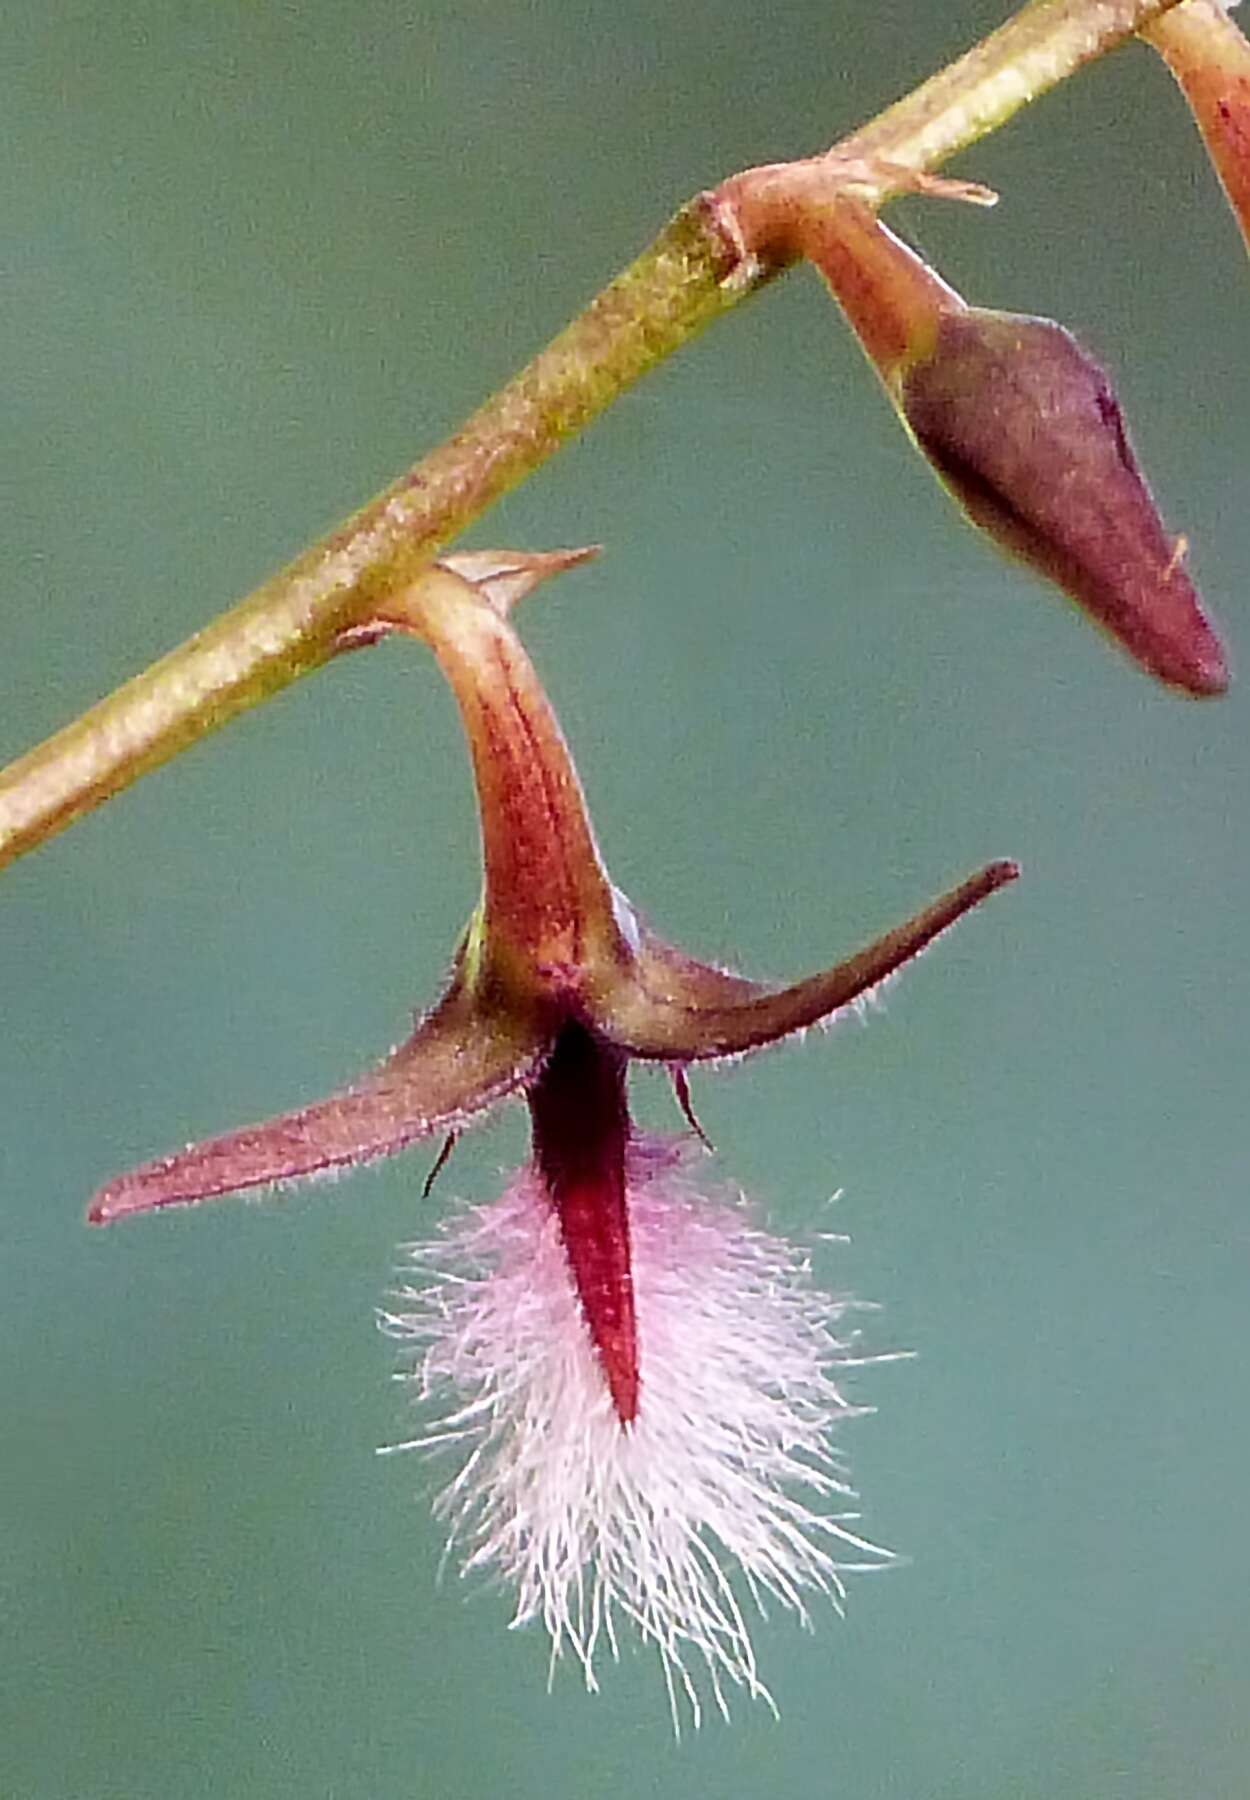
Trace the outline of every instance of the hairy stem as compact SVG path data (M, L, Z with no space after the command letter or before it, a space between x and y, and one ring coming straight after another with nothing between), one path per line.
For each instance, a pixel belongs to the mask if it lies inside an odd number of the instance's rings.
M777 274L794 253L783 241L763 254L733 230L732 208L701 195L681 210L649 248L457 433L346 522L207 628L0 774L0 866L13 860L216 727L321 664L360 635L389 593L413 579L420 566L656 363ZM1035 0L977 47L836 148L839 158L883 166L876 197L884 198L1002 123L1018 108L1167 11L1177 0Z
M741 296L724 283L738 260L702 199L681 210L650 247L547 347L449 439L346 522L212 624L0 774L0 868L215 728L333 656L451 539L609 404L629 384Z
M1035 0L963 56L838 146L840 153L888 161L903 170L930 170L1007 122L1018 110L1082 67L1138 32L1176 4L1174 0L1040 0Z

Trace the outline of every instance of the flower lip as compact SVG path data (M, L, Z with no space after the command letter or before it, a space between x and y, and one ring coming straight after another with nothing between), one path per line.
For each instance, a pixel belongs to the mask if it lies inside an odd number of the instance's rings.
M630 1137L626 1165L636 1309L644 1360L638 1417L626 1430L608 1399L545 1189L534 1164L517 1173L498 1201L454 1211L423 1243L409 1245L400 1288L379 1322L410 1351L409 1378L422 1417L412 1435L385 1451L422 1450L451 1462L435 1508L464 1574L488 1573L515 1593L514 1626L541 1625L550 1634L553 1665L571 1651L591 1691L599 1687L598 1663L616 1652L622 1623L660 1655L678 1734L686 1708L697 1726L707 1693L726 1716L733 1689L773 1706L752 1646L754 1617L788 1613L811 1626L809 1602L822 1595L841 1613L849 1572L889 1567L894 1558L865 1536L837 1434L864 1410L843 1385L868 1361L849 1296L819 1292L808 1254L770 1233L741 1194L706 1186L696 1175L693 1146L640 1134Z

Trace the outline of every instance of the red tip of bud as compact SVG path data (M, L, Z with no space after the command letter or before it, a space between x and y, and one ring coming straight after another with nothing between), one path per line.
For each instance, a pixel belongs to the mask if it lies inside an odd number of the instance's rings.
M942 317L933 350L907 370L897 389L898 404L920 447L971 520L1005 550L1063 588L1151 674L1198 697L1222 693L1230 680L1223 647L1184 568L1185 539L1167 534L1128 440L1118 402L1104 372L1067 331L1049 320L969 308Z
M1013 859L1000 859L987 866L983 873L987 893L992 892L1019 879L1022 872L1020 864Z

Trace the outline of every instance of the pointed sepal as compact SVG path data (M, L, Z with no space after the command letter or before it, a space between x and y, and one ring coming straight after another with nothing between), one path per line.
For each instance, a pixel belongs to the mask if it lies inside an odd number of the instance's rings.
M780 991L698 962L649 934L642 935L633 974L597 1000L593 1016L597 1030L626 1053L637 1058L683 1063L741 1055L830 1020L870 995L973 907L1019 876L1017 864L1001 860L988 866L846 961Z
M517 1089L536 1071L548 1049L548 1039L520 1018L481 1012L461 988L455 986L401 1047L356 1084L313 1104L190 1146L181 1152L149 1162L106 1185L94 1198L87 1214L91 1223L106 1224L128 1215L328 1174L394 1153L431 1134L459 1128L489 1105Z

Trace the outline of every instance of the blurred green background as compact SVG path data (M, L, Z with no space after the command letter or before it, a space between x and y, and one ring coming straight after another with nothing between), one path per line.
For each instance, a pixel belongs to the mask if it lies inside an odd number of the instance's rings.
M871 1530L911 1564L852 1589L849 1620L760 1625L757 1649L783 1718L747 1706L675 1749L655 1659L630 1653L591 1699L568 1667L548 1695L541 1636L506 1632L506 1598L436 1577L441 1543L416 1462L372 1455L407 1426L392 1349L372 1325L399 1244L461 1196L488 1197L525 1142L518 1108L467 1142L425 1206L426 1154L276 1203L230 1203L90 1234L81 1221L90 1189L135 1159L320 1093L365 1066L435 993L476 888L476 829L456 721L430 661L412 647L351 659L249 716L4 876L0 905L0 1341L0 1794L7 1800L466 1797L851 1795L949 1800L1240 1800L1250 1789L1246 1374L1248 1346L1248 697L1195 706L1153 688L1067 608L973 540L907 446L817 281L798 272L670 363L477 529L475 543L607 543L603 561L532 601L520 623L573 740L613 873L658 926L691 948L782 978L845 952L993 854L1017 854L1027 878L922 961L875 1017L695 1087L721 1162L795 1236L837 1224L854 1242L820 1259L824 1279L885 1303L873 1338L919 1357L866 1373L857 1391L881 1410L849 1440ZM1001 19L1001 1L605 3L16 4L0 77L4 420L2 760L19 752L203 623L452 428L699 187L742 165L819 148ZM894 215L971 298L1061 318L1110 361L1145 465L1244 666L1249 660L1250 273L1178 97L1148 52L1133 48L1085 73L958 165L1004 192L995 214L914 202ZM672 1118L661 1083L640 1081L642 1116Z

